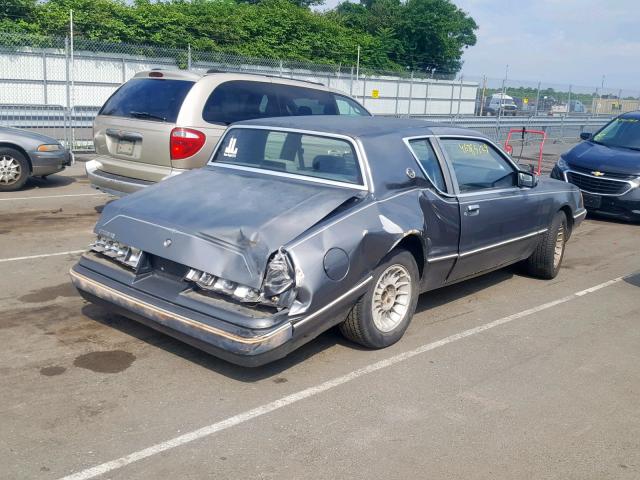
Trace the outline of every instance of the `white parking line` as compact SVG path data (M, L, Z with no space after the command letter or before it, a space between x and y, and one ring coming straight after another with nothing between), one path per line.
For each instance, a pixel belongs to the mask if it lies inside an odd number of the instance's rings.
M26 260L42 258L56 256L76 254L82 253L86 251L86 249L82 250L77 250L61 252L45 254L17 257L0 259L0 263L6 262Z
M99 193L95 193L73 194L67 194L57 195L43 196L23 197L1 198L0 197L0 201L26 200L47 199L57 198L72 197L92 196L96 196L105 195L105 194L101 192Z
M341 376L286 396L274 401L196 430L107 462L64 477L59 480L87 480L112 471L162 452L176 448L188 443L214 434L249 421L266 414L327 391L363 376L405 361L421 354L496 327L567 302L619 282L628 277L624 276L603 283L558 299L499 319L477 327L461 332L369 365Z

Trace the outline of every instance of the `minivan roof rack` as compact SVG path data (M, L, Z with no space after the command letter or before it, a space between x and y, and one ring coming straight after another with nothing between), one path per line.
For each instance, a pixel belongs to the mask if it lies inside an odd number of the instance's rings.
M238 71L240 72L232 71L228 71L222 70L215 68L211 68L206 71L207 74L218 73L235 73L247 75L252 75L273 78L287 78L283 77L277 75L269 74L264 74L252 72L246 72ZM294 78L288 78L286 79L291 80L307 83L318 85L325 86L325 83L319 82Z

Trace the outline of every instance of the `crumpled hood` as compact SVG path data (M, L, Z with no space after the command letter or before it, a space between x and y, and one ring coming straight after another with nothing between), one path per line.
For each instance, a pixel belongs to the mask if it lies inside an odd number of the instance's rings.
M565 160L571 165L578 167L614 173L633 175L640 175L640 151L636 151L622 148L612 147L608 147L585 141L577 145L564 155Z
M216 167L207 167L176 176L107 205L95 229L96 232L162 257L256 288L260 288L268 259L279 247L298 236L350 198L362 193L357 190L275 176Z

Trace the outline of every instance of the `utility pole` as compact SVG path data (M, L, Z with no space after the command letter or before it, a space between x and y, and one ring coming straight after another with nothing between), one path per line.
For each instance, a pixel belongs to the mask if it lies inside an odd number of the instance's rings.
M74 79L75 75L74 66L74 34L73 11L74 10L70 9L70 65L71 77L70 81L71 85L70 92L70 110L69 115L71 134L71 142L70 149L73 150L75 143L75 134L73 124L73 115L75 102Z

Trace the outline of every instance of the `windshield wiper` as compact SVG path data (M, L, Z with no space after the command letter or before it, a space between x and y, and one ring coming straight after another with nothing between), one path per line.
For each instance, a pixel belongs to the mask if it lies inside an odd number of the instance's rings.
M155 120L166 121L166 117L161 117L163 116L153 114L148 112L130 111L129 114L134 117L136 118L157 119Z

